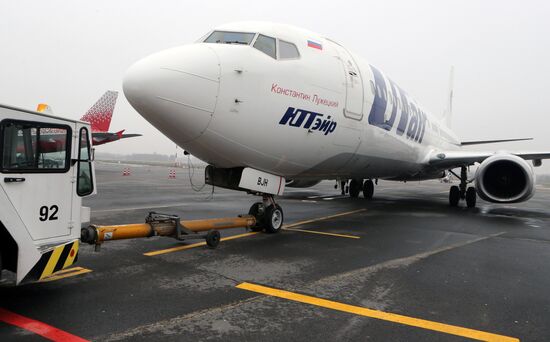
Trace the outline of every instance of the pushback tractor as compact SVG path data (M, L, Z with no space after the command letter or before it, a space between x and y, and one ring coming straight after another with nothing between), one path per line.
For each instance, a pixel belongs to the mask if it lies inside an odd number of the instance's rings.
M94 244L99 251L99 246L105 241L159 236L170 237L180 241L203 238L208 247L215 248L221 240L219 230L232 228L261 229L265 220L258 212L237 217L184 221L177 216L151 212L146 218L144 223L109 226L86 225L90 220L90 208L82 206L82 199L96 193L91 129L88 123L0 104L0 282L9 270L15 275L15 285L43 280L55 273L72 265L77 261L80 242Z
M81 223L90 220L90 209L82 206L82 198L95 193L90 128L88 123L54 116L4 105L0 105L0 190L0 279L4 270L15 272L17 284L40 280L75 263L78 256Z

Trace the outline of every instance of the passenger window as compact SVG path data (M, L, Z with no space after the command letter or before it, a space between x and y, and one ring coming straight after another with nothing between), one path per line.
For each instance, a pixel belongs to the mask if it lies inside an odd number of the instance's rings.
M5 120L0 124L2 146L1 151L2 155L1 160L1 166L2 172L14 172L18 173L27 172L66 172L69 168L69 157L71 134L71 130L69 126L54 125L24 121Z
M215 43L234 44L238 44L249 45L253 39L256 33L233 32L219 31L215 31L209 35L204 41L206 43Z
M263 52L269 56L275 59L276 59L276 42L274 38L266 36L260 34L256 40L253 47Z
M77 191L78 196L85 196L91 194L93 191L92 166L90 155L90 145L88 135L88 130L83 127L80 131L79 147L78 166Z
M280 59L296 59L300 57L299 51L298 51L297 47L293 44L285 41L279 40L279 55Z

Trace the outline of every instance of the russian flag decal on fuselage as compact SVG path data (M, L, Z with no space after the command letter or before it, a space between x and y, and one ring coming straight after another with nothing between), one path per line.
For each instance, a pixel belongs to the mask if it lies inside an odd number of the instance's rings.
M309 47L321 50L323 49L321 44L319 43L317 43L313 41L308 40L308 47Z

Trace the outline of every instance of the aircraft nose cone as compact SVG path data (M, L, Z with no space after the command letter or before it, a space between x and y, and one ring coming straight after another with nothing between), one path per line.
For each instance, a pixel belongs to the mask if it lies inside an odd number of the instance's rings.
M162 51L138 61L128 69L123 81L123 90L126 97L135 110L169 138L179 144L196 139L206 130L213 116L217 100L219 87L220 67L218 57L212 49L203 44L193 44Z

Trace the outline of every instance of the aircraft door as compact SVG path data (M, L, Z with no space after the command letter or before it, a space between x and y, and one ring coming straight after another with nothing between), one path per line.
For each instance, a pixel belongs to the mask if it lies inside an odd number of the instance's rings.
M344 69L346 80L345 82L346 86L346 99L344 113L346 117L358 120L361 120L363 113L363 81L358 67L350 53L345 49L339 45L335 44L337 50Z

